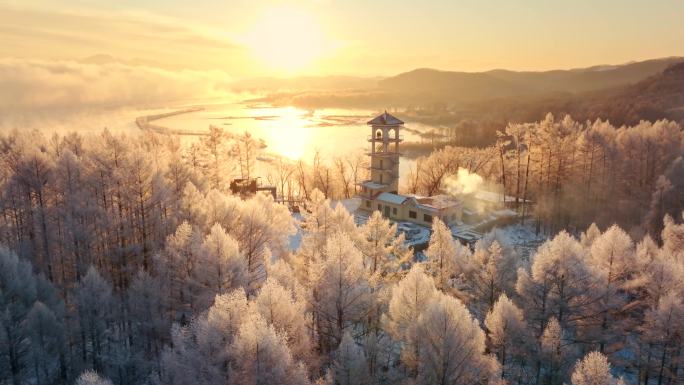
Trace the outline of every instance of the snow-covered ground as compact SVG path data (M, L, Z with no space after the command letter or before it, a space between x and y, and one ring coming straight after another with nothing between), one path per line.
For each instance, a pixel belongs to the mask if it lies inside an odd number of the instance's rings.
M295 220L296 233L290 237L289 242L289 250L294 252L294 251L298 250L301 244L302 238L302 230L300 224L302 217L300 213L292 213L292 215Z
M497 238L507 245L513 247L525 259L547 238L541 235L536 235L534 225L530 223L523 225L516 223L496 227L497 224L510 222L515 220L516 212L507 209L492 212L478 222L469 224L463 223L451 226L452 235L458 240L472 245L490 231L497 231ZM415 247L425 245L429 242L431 232L429 228L409 222L397 222L398 231L405 234L407 246ZM368 213L357 210L360 205L360 200L355 198L330 202L333 208L341 203L353 216L357 226L364 225L368 218ZM289 247L291 251L297 250L300 246L302 238L302 231L299 224L303 217L298 213L292 213L298 231L290 239ZM479 230L486 229L486 231Z
M526 259L527 258L536 251L537 247L547 239L547 237L541 234L535 234L535 226L531 223L524 225L517 223L491 230L497 232L497 237L502 240L502 242L514 248L520 256Z

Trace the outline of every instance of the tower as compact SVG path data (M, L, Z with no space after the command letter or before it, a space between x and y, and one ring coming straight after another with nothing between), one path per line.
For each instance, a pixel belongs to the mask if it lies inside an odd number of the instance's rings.
M388 192L397 194L398 190L399 172L399 144L402 140L399 129L403 126L404 122L389 114L385 111L384 113L371 120L367 123L371 128L371 134L367 139L371 143L370 160L370 179L360 184L363 186L361 197L368 200L372 200L379 194L383 192Z

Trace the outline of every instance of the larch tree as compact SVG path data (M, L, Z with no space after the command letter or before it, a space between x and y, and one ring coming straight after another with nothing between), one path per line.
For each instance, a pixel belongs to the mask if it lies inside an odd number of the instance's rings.
M313 354L313 344L307 326L306 304L296 299L293 292L283 287L272 278L268 278L254 299L254 303L258 312L267 323L273 326L276 332L283 338L290 350L294 359L312 366L316 366L315 354Z
M205 238L202 244L202 251L200 254L199 268L197 272L199 274L198 278L204 282L206 289L202 302L208 305L217 294L223 294L231 291L246 284L248 272L245 259L241 253L237 241L227 234L221 225L217 223L212 227L210 232Z
M590 352L585 357L578 361L572 374L572 385L615 385L618 381L612 376L610 371L611 367L606 356L599 352Z
M108 358L104 353L107 348L108 340L106 334L111 324L112 315L112 308L115 303L115 299L112 294L112 289L108 282L104 280L95 268L91 266L86 274L74 290L74 295L79 318L81 352L82 360L89 366L100 371L104 369Z
M644 323L642 326L644 341L649 347L649 355L644 372L645 379L643 383L648 384L649 378L654 378L657 384L676 383L677 379L681 379L681 356L684 345L684 325L681 320L684 319L684 303L682 299L682 293L671 292L659 299L657 306L646 311Z
M363 385L369 382L369 376L368 369L364 352L361 346L356 343L348 331L343 334L342 340L334 355L333 365L335 384L342 385Z
M191 226L188 222L184 221L176 228L175 232L167 237L164 248L155 255L155 274L161 281L162 286L165 291L166 302L169 307L168 316L171 322L179 322L184 325L191 317L193 312L198 305L197 297L203 294L203 278L201 261L203 260L202 237L199 231Z
M471 258L469 271L466 275L471 296L469 305L479 319L483 319L487 313L492 307L501 294L512 294L515 283L517 267L518 267L517 256L509 249L502 248L498 241L495 240L485 249L483 244L477 247Z
M339 344L345 331L362 321L368 314L370 302L370 287L363 264L361 253L347 235L339 233L328 239L325 250L325 259L318 264L317 271L318 271L314 287L315 293L315 307L320 349L325 352L334 350Z
M30 342L31 367L33 368L35 377L38 383L46 383L54 381L66 381L67 377L66 342L64 327L62 320L58 318L53 311L40 301L36 301L31 309L26 316L24 327L29 338Z
M227 178L235 168L235 164L231 155L231 142L227 135L222 128L211 125L209 131L209 135L201 138L199 148L198 164L202 172L208 180L211 188L218 190L225 191L228 186L228 182Z
M86 370L80 375L76 381L75 385L112 385L112 382L109 380L100 376L96 371Z
M431 272L435 278L436 284L440 290L449 291L451 287L450 279L458 265L456 261L458 249L450 230L439 218L434 218L432 226L432 233L427 250L424 252L427 258L427 262Z
M495 353L501 365L501 378L510 380L512 382L522 382L525 380L527 355L530 351L528 346L529 342L529 335L526 322L524 321L522 310L515 305L505 294L501 294L491 310L487 314L484 324L488 332L488 339L490 350Z
M309 383L307 372L304 365L294 360L283 336L278 334L273 325L269 325L259 314L252 314L251 318L241 325L234 340L229 349L229 353L232 357L230 367L233 375L228 379L228 384L243 385L261 385L272 384L295 385L305 385Z
M485 355L485 336L478 323L459 300L444 294L438 294L428 305L417 321L418 332L424 341L420 346L420 354L418 362L418 379L420 383L443 384L485 384L499 376L499 365L495 358Z
M534 258L531 269L532 279L536 285L548 288L544 302L549 314L554 315L561 325L574 325L586 317L591 305L597 300L595 290L597 281L595 271L587 262L586 252L579 242L565 232L560 232L556 237L540 246Z
M397 228L396 224L390 224L389 220L382 217L380 211L374 211L369 219L360 229L361 237L360 248L364 255L364 264L369 271L371 275L377 275L382 278L400 271L402 264L407 262L408 253L404 253L402 238L397 237Z
M287 249L289 238L296 231L291 214L286 206L275 203L272 197L264 194L257 194L241 204L239 218L233 227L227 227L228 231L238 242L246 262L248 277L248 287L252 292L263 283L266 277L263 262L264 253L266 249L277 255L282 255Z
M540 340L542 362L541 366L537 368L537 384L541 378L544 384L554 384L562 382L567 376L571 365L576 355L576 351L571 344L566 332L555 317L551 317L548 321Z
M44 278L33 273L31 264L0 245L0 350L2 374L0 378L14 385L18 385L33 378L48 382L64 380L66 376L65 337L63 327L63 304L53 285Z
M604 353L607 345L615 343L623 332L624 308L627 304L628 300L625 295L628 283L636 274L637 264L635 258L635 253L632 240L623 230L614 225L595 239L591 245L589 256L589 263L595 268L601 272L598 276L597 289L601 291L600 299L595 303L596 311L594 336L587 336L598 341L599 352Z
M191 383L203 385L210 385L218 383L226 383L232 376L230 368L232 357L230 348L240 327L253 315L244 290L240 288L228 293L216 296L214 303L207 311L186 326L175 325L171 332L171 343L161 354L161 366L158 376L157 383L167 385L181 385Z
M434 284L434 280L425 274L420 264L414 264L406 276L392 288L392 293L385 322L386 328L393 339L402 343L401 358L403 363L416 375L422 346L424 341L416 322L420 315L424 313L426 308L439 293Z
M151 368L158 366L158 358L162 350L164 343L169 341L169 334L172 324L166 313L170 307L168 303L169 299L166 295L162 282L141 269L131 283L127 292L129 317L137 322L132 323L132 341L135 351L142 352L143 358L136 360L135 364L141 367L139 372L144 373L152 372Z

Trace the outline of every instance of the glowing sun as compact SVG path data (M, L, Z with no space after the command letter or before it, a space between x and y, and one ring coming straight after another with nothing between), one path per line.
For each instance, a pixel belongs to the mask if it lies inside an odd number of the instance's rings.
M330 43L326 41L322 30L312 15L304 11L293 8L279 7L267 11L256 22L250 32L245 35L243 40L262 64L268 68L288 72L295 72L307 68L317 59L324 55L331 47Z

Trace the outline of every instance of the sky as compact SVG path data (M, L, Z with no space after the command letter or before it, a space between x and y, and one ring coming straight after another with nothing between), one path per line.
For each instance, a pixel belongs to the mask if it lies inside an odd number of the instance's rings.
M669 56L684 56L684 1L678 0L487 0L301 0L287 1L265 0L0 0L0 59L18 68L18 63L71 62L99 65L147 66L159 76L182 73L189 75L220 73L227 79L274 76L324 75L387 76L417 68L429 67L446 70L479 71L500 68L516 70L542 70L583 67L600 64L613 64Z

